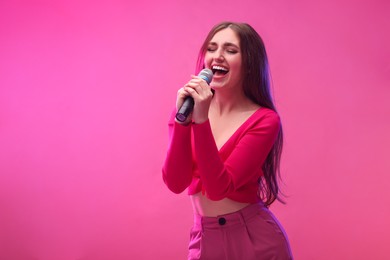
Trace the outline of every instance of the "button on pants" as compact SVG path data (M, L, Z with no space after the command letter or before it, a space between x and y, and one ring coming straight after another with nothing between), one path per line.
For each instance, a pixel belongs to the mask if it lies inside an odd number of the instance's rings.
M252 204L239 211L216 217L204 217L197 215L194 216L194 225L190 233L189 253L188 260L282 260L293 259L288 239L282 227L275 217L261 202L257 204Z

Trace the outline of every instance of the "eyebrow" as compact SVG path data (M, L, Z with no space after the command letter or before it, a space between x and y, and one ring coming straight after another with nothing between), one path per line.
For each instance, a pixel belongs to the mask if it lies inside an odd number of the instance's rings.
M238 48L240 47L235 44L230 42L226 42L222 45L225 47L234 47L240 49ZM215 42L209 42L209 45L219 45Z

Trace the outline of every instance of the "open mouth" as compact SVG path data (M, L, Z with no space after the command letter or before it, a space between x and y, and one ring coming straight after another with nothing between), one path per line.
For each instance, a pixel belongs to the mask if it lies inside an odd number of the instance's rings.
M214 75L225 75L230 71L226 68L221 66L214 65L213 67L212 65L212 71Z

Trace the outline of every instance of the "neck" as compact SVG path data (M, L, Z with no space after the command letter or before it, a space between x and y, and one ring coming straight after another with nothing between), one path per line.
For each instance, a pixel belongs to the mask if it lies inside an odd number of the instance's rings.
M214 112L220 115L231 113L233 111L244 111L252 108L257 105L252 102L252 101L248 99L242 91L229 91L226 89L216 89L211 105Z

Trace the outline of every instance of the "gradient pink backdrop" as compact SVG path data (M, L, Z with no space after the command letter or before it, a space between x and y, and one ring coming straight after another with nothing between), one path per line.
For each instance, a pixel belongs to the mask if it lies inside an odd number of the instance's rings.
M167 144L166 121L174 103L177 89L185 83L194 70L196 56L201 43L211 26L222 20L245 21L254 26L264 39L270 59L276 100L284 125L286 143L283 161L284 190L289 196L287 205L276 204L271 207L287 230L296 259L390 259L390 119L390 2L386 0L276 1L145 1L134 3L127 1L0 1L0 260L70 260L185 259L192 214L187 195L171 194L162 183L160 171Z

